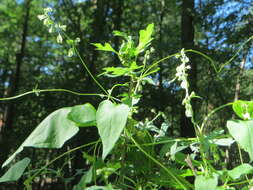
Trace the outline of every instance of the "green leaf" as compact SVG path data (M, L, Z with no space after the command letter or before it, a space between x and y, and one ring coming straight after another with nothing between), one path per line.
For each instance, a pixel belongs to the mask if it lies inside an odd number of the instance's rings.
M253 120L246 121L238 120L230 120L228 121L227 122L227 127L229 131L229 132L232 136L237 142L245 151L249 153L250 159L253 160L253 124Z
M197 176L194 183L195 189L196 190L216 190L216 188L218 184L218 178L214 176L212 177L207 177L202 175L198 175L200 176Z
M71 107L67 107L69 108L62 108L52 113L41 122L28 137L16 151L16 152L9 157L4 163L2 166L3 167L10 163L14 158L16 155L22 151L24 147L46 148L61 148L65 142L75 135L78 131L79 129L80 128L76 127L75 123L67 119L67 116L71 109Z
M95 186L87 187L86 190L104 190L105 186L99 186L93 185Z
M96 47L96 50L107 51L108 51L112 52L117 53L112 47L109 43L105 43L103 46L101 43L90 43Z
M209 142L212 143L213 143L220 146L231 146L235 141L231 138L222 138L220 139L213 139Z
M82 127L86 127L95 126L96 124L96 110L91 104L87 103L83 105L78 105L71 108L71 110L68 115L67 118L75 123L76 123L77 126Z
M154 86L156 85L153 79L148 77L144 77L142 80L142 81L144 84L147 83L151 85L155 85Z
M96 116L98 131L100 136L102 140L103 147L103 151L102 158L105 159L105 158L110 152L119 138L126 124L128 116L130 109L127 105L123 104L121 104L117 105L108 100L103 100L99 105Z
M8 170L0 179L0 183L4 182L17 181L22 175L25 170L29 164L30 163L30 159L26 157L27 158L25 158L20 161L16 163L9 169Z
M124 39L128 40L128 35L126 33L116 30L114 31L113 32L114 37L115 36L119 36L124 38Z
M229 171L228 170L228 175L233 179L235 180L239 178L243 175L252 173L253 169L253 167L251 165L244 163L246 164L242 164L233 169Z
M108 186L95 186L97 185L90 187L86 188L86 190L114 190L111 184L106 185Z
M152 23L153 24L149 24L146 28L145 30L140 30L139 35L139 43L137 49L138 53L142 53L140 52L144 51L144 49L148 47L153 39L152 36L154 29L154 24Z
M232 107L234 111L240 118L245 120L249 119L253 119L253 101L245 101L239 100L234 102Z
M119 67L107 67L102 69L106 71L100 75L104 75L105 74L110 76L111 77L116 77L124 75L130 71L130 70L129 68Z
M93 172L93 167L91 167L81 178L78 184L73 187L73 190L81 190L85 189L86 185L92 182Z

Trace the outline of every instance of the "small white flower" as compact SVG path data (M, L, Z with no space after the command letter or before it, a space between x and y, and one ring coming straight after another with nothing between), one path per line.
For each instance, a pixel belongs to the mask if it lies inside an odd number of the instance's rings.
M63 30L64 32L66 29L66 25L59 25L59 28Z
M52 33L53 31L53 27L52 25L49 29L49 33Z
M188 87L187 81L183 80L185 81L182 81L181 86L183 89L187 89Z
M48 17L44 19L43 23L45 26L49 26L51 23L50 24L50 19Z
M243 117L245 120L250 119L250 115L247 111L244 115L243 113Z
M37 16L39 20L43 20L48 17L44 14L45 15L39 15Z
M74 49L72 48L70 48L68 52L68 57L72 57L74 53Z
M80 41L80 38L76 38L75 41L77 43L81 42Z
M48 7L49 8L45 8L44 11L46 13L52 12L52 8Z
M57 37L57 43L62 43L63 41L61 34L59 33Z
M190 109L186 109L185 113L186 117L192 117L192 110Z
M187 64L186 69L191 69L191 67L192 66L188 65Z

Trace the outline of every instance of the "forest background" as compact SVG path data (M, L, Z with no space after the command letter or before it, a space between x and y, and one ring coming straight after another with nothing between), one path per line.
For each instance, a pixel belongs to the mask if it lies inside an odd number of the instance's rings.
M92 73L96 76L103 72L102 67L119 65L119 60L115 55L96 51L90 43L105 42L110 42L115 49L119 49L120 39L112 36L112 30L120 30L137 37L139 30L145 28L150 22L155 24L154 40L151 45L154 49L150 62L160 59L168 55L179 52L182 48L196 50L210 56L218 67L236 54L236 58L217 73L209 62L201 56L189 52L191 69L189 75L190 88L202 99L193 101L193 108L198 117L202 117L216 107L238 99L252 100L253 87L252 82L253 72L251 43L246 43L241 51L237 52L241 45L253 35L253 3L249 0L115 0L1 0L0 5L0 97L8 97L20 94L36 88L41 89L65 89L85 93L97 93L99 89L83 68L77 56L68 57L68 49L67 44L58 45L56 39L38 19L37 15L41 14L44 7L52 7L57 21L67 25L66 32L71 38L80 38L78 45L78 50ZM97 107L99 99L95 97L84 97L62 92L49 92L25 96L16 100L0 102L0 166L8 157L24 140L38 124L51 112L64 106L71 106L88 102ZM156 125L161 125L165 118L169 125L168 134L173 137L193 137L195 134L190 120L186 118L184 108L181 103L184 96L179 84L169 82L174 76L179 62L175 58L161 63L159 72L152 76L153 83L147 83L143 89L142 98L138 104L140 108L135 117L139 120L152 119L157 113L162 112L165 116L156 120ZM33 168L37 168L60 153L64 152L70 148L90 142L98 137L97 130L88 128L82 128L76 137L69 141L61 150L26 149L20 156L29 155L32 159ZM64 176L57 182L61 184L71 176L74 170L84 168L84 163L81 150L70 156L71 164L64 171ZM233 116L231 108L227 108L225 112L219 113L210 121L208 129L221 128L225 130L225 122ZM117 79L101 76L97 78L106 89L110 89ZM58 168L65 164L65 159L56 162L53 168ZM3 174L5 170L1 169L0 173Z

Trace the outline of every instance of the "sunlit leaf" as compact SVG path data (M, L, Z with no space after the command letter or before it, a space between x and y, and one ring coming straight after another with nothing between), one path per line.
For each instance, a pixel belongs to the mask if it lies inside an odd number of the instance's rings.
M20 161L16 163L9 169L8 170L0 179L0 183L3 182L17 181L22 175L29 164L30 163L30 159L26 157L27 158L25 158Z
M103 151L102 158L104 159L110 152L119 138L126 124L128 115L130 109L127 105L123 104L118 104L120 105L114 104L108 100L106 100L101 102L98 108L96 116L98 131L100 136L102 140L103 147Z
M144 51L144 49L148 47L153 39L152 36L154 29L154 24L149 24L146 28L145 30L140 30L139 35L139 43L137 48L139 53L142 53L140 52Z
M210 142L220 146L231 146L235 141L231 138L223 138L219 139L214 139Z
M67 117L70 120L74 122L80 127L84 127L95 126L96 124L96 111L94 107L91 104L87 103L83 105L79 105L72 107Z
M202 175L198 175L200 176L197 176L194 183L195 189L196 190L216 190L216 188L218 184L218 178L215 176L211 177L207 177Z
M106 185L108 186L95 186L97 185L90 187L86 188L86 190L114 190L111 184Z
M71 108L62 108L58 110L57 110L44 119L34 130L23 143L16 151L16 152L9 157L4 163L2 166L3 167L10 163L14 158L16 155L22 151L24 147L46 148L61 148L65 142L75 135L78 131L79 129L74 122L70 121L67 117L68 113L70 112Z
M229 131L229 132L232 136L237 142L245 151L249 153L250 159L253 160L253 124L253 120L246 121L238 120L230 120L228 121L227 122L227 127Z
M92 43L92 46L93 44L96 48L96 50L107 51L113 52L116 53L116 52L109 43L105 43L104 45L100 43Z
M240 176L247 174L249 174L253 172L253 167L251 165L244 163L246 164L242 164L233 169L229 171L228 170L228 175L233 179L235 180L239 178L240 178Z
M112 32L114 33L113 34L114 36L118 36L122 37L127 40L128 39L128 35L126 33L116 30Z
M232 107L234 111L240 118L245 120L252 119L253 119L253 101L245 101L239 100L234 102Z

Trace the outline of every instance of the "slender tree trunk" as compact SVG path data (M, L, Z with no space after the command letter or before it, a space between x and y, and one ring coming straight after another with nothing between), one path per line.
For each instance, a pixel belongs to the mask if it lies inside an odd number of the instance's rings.
M96 7L94 14L94 20L92 24L93 32L91 38L93 41L97 43L98 42L100 43L105 37L104 31L105 29L106 19L108 8L109 3L105 0L97 0L95 5ZM96 66L95 66L97 59L98 55L98 51L93 47L92 46L91 55L89 61L91 73L95 74L96 72Z
M241 78L243 74L246 61L247 57L247 55L246 54L243 58L242 63L241 61L239 73L237 77L235 88L234 102L235 101L237 101L239 97L240 89L240 84ZM225 154L225 160L226 168L232 168L231 164L232 166L231 160L234 160L230 158L232 157L232 158L236 157L234 156L238 150L237 151L237 147L228 147L227 149L226 147ZM232 118L235 119L235 114L234 115L233 113Z
M240 65L240 69L239 74L238 74L235 88L235 92L234 101L237 101L239 97L240 89L240 84L241 78L243 74L246 61L246 57L248 56L245 56L242 61Z
M16 55L16 66L15 71L10 82L10 89L8 94L6 95L11 96L13 96L18 92L20 79L22 63L25 56L26 38L27 38L29 17L30 7L31 0L26 0L24 3L24 10L25 10L24 14L24 18L22 34L20 50ZM11 143L7 143L13 130L13 123L15 116L15 106L14 102L8 102L5 113L5 121L3 131L3 138L1 143L0 141L0 146L3 142L5 145L0 147L5 147L6 151L1 151L0 162L1 165L8 155L10 146Z
M113 29L116 30L121 30L122 17L124 2L121 0L116 0L111 2L114 4L112 5L113 9ZM119 47L120 42L118 37L115 37L114 40L114 45L115 49L118 49ZM117 55L115 53L114 58L114 66L119 66L120 62Z
M194 0L182 0L182 4L181 23L181 38L182 48L189 49L193 49L194 47L194 21L193 23L194 17L193 18L194 8ZM181 135L184 137L194 137L195 133L193 125L190 120L190 119L185 116L185 112L183 109L181 112ZM188 55L190 59L191 70L189 71L189 75L190 91L197 91L197 65L195 61L193 60L193 56ZM196 107L194 101L192 105L193 106L193 110L196 111Z
M165 12L165 2L166 1L162 0L161 3L159 19L159 43L162 48L163 46L162 47L163 40L162 36L163 30L163 23ZM158 72L159 74L159 79L158 77L159 83L159 96L160 100L162 100L164 99L164 92L163 79L163 75L164 67L162 63L159 65L160 69ZM164 111L164 103L161 101L159 103L159 109L162 111ZM163 55L162 53L162 49L160 47L159 54L159 59L162 59Z

